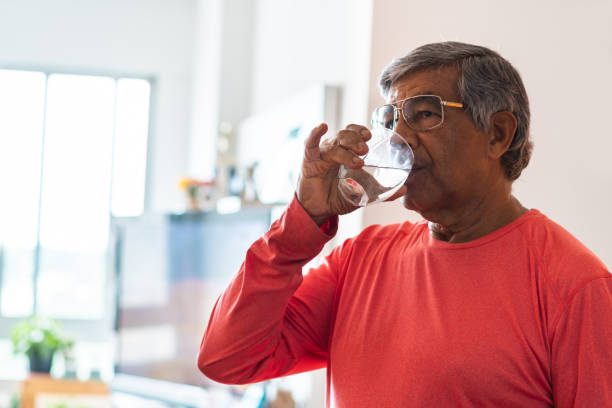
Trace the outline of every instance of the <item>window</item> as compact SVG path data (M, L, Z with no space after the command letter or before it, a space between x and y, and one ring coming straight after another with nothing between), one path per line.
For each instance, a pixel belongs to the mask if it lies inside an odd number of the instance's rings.
M111 216L138 216L144 211L146 162L149 123L150 81L143 79L7 70L0 70L0 265L0 317L22 317L37 313L61 319L102 320L107 312L107 290L112 269L109 263L109 233Z

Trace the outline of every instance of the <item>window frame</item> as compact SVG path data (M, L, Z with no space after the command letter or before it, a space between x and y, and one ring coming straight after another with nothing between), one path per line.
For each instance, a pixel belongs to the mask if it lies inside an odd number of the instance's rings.
M37 72L45 75L44 108L42 127L42 144L44 150L48 89L48 83L50 75L56 74L105 77L110 78L115 82L115 98L117 82L121 79L135 79L148 81L150 87L146 150L143 207L142 215L151 213L152 162L153 144L155 137L155 122L154 113L157 107L157 97L158 85L156 76L150 73L144 73L98 69L83 69L60 67L14 64L0 63L0 70L7 70ZM70 318L60 318L56 319L68 334L75 337L77 341L100 342L111 340L116 329L118 298L118 280L116 262L117 235L112 228L114 221L117 217L113 216L111 207L109 207L109 236L107 246L104 297L104 313L102 317L94 319ZM34 270L32 276L33 290L33 312L30 316L10 317L2 315L0 309L0 338L10 338L10 331L15 324L36 314L38 306L37 295L37 282L40 270L39 262L40 252L40 207L41 201L39 196L39 211L37 225L37 238L34 257ZM0 249L0 287L2 282L4 263L2 246ZM113 125L113 136L112 149L115 145L115 130ZM43 169L41 164L41 181ZM111 184L113 174L111 169Z

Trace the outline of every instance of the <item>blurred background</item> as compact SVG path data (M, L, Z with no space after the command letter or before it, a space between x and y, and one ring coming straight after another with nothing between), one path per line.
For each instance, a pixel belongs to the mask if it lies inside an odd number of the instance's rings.
M2 0L0 12L0 406L35 406L148 407L323 407L325 398L325 370L243 387L227 387L204 378L196 369L196 354L214 302L237 269L249 244L264 233L292 197L304 139L311 128L326 120L332 133L350 123L368 124L370 111L382 102L376 79L386 64L424 43L449 40L478 43L500 52L520 71L530 97L535 148L531 163L513 188L525 206L539 209L574 234L611 267L612 251L608 236L612 226L612 173L609 98L612 93L612 2L608 0L491 2L484 0L425 2L390 0L79 0ZM396 203L384 203L342 217L339 234L325 251L370 224L419 219ZM34 358L52 354L51 377L30 374Z

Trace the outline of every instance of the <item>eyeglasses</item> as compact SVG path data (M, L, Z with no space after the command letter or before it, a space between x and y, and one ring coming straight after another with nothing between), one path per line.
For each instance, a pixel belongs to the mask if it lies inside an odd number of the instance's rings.
M441 97L434 95L418 95L402 100L395 102L397 103L383 105L375 109L372 115L372 125L375 127L383 127L394 131L399 121L400 112L401 112L405 122L411 129L418 131L425 131L433 129L441 125L444 120L444 106L459 108L465 107L462 103L444 101ZM400 105L399 109L396 105Z

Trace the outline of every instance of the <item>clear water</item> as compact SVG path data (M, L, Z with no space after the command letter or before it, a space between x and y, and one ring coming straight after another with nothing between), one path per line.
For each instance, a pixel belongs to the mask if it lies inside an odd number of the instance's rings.
M406 180L409 174L410 170L367 165L359 169L349 169L342 166L339 173L339 189L344 198L356 206L363 206L372 203L386 200L399 190Z

